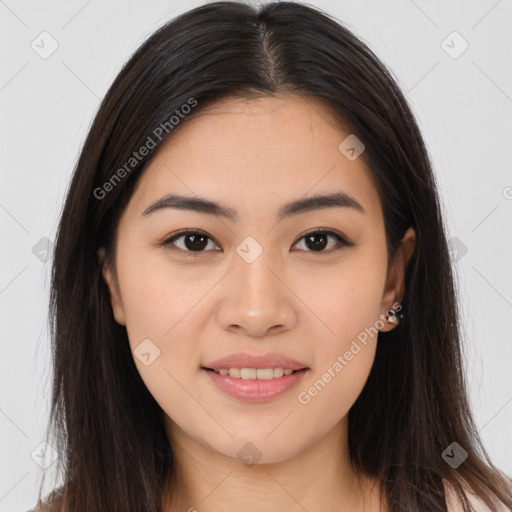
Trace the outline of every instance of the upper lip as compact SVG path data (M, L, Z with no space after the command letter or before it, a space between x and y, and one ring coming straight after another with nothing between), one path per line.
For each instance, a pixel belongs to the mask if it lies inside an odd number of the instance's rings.
M203 368L213 369L214 370L236 368L254 368L258 369L271 368L279 368L297 370L307 368L307 365L278 353L270 353L262 355L252 355L248 353L233 353L215 361L204 364Z

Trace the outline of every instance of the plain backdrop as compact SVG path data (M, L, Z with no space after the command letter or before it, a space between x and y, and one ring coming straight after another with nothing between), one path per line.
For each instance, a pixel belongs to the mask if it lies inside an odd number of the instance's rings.
M2 60L0 68L0 173L0 309L1 313L0 474L0 511L24 511L34 505L42 471L37 459L44 439L51 388L47 310L52 243L69 179L85 136L102 97L127 58L158 27L175 16L204 2L143 1L53 0L48 2L0 0L0 39ZM512 209L512 67L512 0L449 1L399 0L393 2L378 0L310 1L339 19L364 40L393 72L415 112L435 168L450 236L458 279L463 321L467 376L477 425L493 463L512 476L512 340L510 322L512 315L511 227Z

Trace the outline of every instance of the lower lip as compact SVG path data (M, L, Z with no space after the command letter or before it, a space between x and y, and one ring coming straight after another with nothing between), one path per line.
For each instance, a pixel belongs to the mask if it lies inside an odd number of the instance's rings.
M205 372L219 389L225 393L233 397L246 402L264 402L275 398L289 391L298 384L307 372L307 368L278 378L268 379L250 379L232 378L228 376L222 375L212 370L202 368L201 371Z

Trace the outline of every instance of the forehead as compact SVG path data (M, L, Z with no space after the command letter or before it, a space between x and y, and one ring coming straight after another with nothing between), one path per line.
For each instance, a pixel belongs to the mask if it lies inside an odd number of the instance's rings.
M379 215L380 203L371 172L360 157L350 161L338 147L351 133L337 122L326 104L316 99L306 99L293 94L253 99L228 98L201 109L199 103L195 113L175 129L153 157L136 186L131 207L141 213L150 202L167 193L176 192L213 198L240 211L241 215L250 207L268 207L275 202L276 208L285 202L309 195L339 191L343 191L355 197L376 219Z

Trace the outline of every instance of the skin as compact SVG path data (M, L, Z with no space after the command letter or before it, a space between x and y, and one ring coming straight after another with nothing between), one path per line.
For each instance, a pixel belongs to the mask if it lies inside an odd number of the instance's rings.
M299 403L298 393L311 387L350 347L359 334L377 322L403 296L405 268L415 247L415 233L411 228L404 234L395 263L388 273L384 221L379 197L370 173L360 157L351 162L337 148L349 133L330 121L328 108L318 101L287 95L250 100L228 99L215 104L179 125L146 168L119 222L115 246L115 265L105 261L103 248L98 253L116 321L126 327L132 351L146 338L159 348L161 354L147 367L135 356L134 361L145 384L165 413L166 427L177 464L179 479L172 504L163 498L165 511L277 510L282 511L363 511L386 511L386 502L379 503L381 485L370 476L357 473L351 466L348 451L348 412L360 393L372 368L378 336L374 335L337 375L307 404ZM256 354L279 352L298 360L310 368L298 387L270 401L254 404L242 402L219 391L199 367L235 351ZM239 212L237 222L203 213L168 208L143 217L142 213L151 203L170 193L205 196ZM348 207L324 208L276 221L276 213L282 204L311 195L342 190L356 199L365 209L364 214ZM204 251L187 257L194 247L184 236L173 243L177 253L158 243L185 228L200 229L210 237ZM328 246L316 253L302 237L316 228L328 228L343 235L354 246L344 246L329 235ZM248 235L254 238L264 250L254 262L248 264L235 250ZM257 447L262 456L254 466L245 465L236 454L248 441ZM392 323L377 323L380 332L395 328Z

